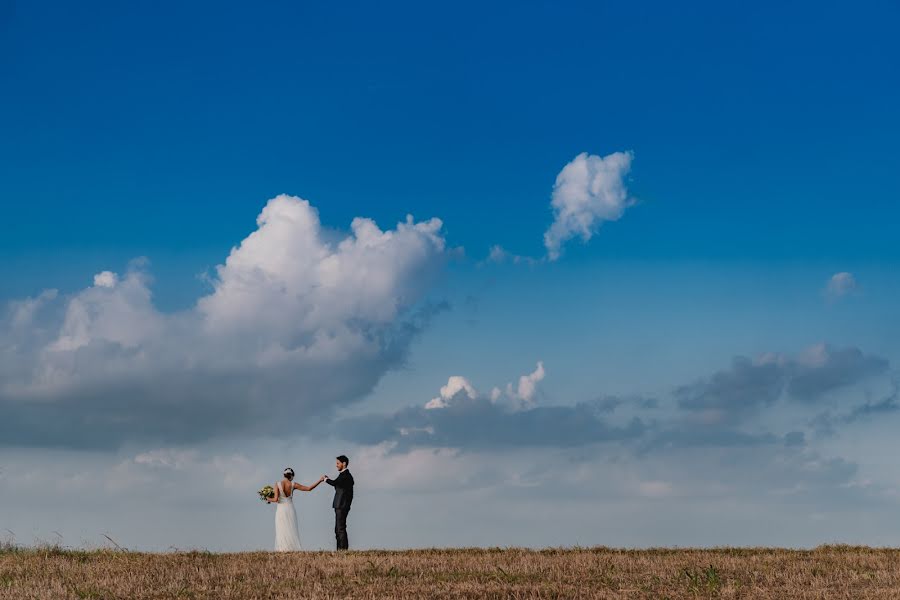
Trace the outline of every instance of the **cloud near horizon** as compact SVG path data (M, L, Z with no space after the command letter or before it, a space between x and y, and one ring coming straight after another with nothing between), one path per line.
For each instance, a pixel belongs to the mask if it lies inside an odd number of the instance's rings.
M730 367L674 388L665 400L603 398L564 403L541 403L541 385L547 375L543 361L515 381L480 391L463 375L452 376L433 398L395 412L333 419L334 412L367 396L385 373L403 364L411 341L438 308L422 302L448 257L440 219L417 222L410 217L385 232L369 219L354 218L349 234L339 237L325 231L313 206L300 198L282 195L270 200L257 218L257 229L245 238L216 270L211 291L188 310L166 315L155 308L146 263L136 260L122 275L108 270L95 274L92 286L65 297L54 290L10 304L0 326L0 445L112 449L129 441L147 446L198 443L224 436L260 436L286 420L318 417L325 431L363 445L390 444L395 452L424 448L574 447L616 442L638 454L666 447L804 445L811 418L787 424L776 430L765 422L767 409L824 410L834 393L888 372L888 360L855 349L816 345L795 356L768 353L755 358L735 357ZM849 407L858 418L895 407L890 403Z
M863 353L859 348L835 348L818 343L796 356L769 353L753 359L740 356L734 358L731 367L673 389L667 402L639 397L629 398L607 397L571 404L540 405L535 402L536 386L547 374L541 361L535 371L520 378L518 387L493 388L489 394L481 394L465 376L451 376L436 397L419 406L411 406L386 414L370 414L342 419L334 424L333 434L358 444L392 444L395 451L404 452L423 447L450 448L465 451L484 448L573 447L616 442L631 453L640 454L676 447L712 447L727 448L770 445L805 447L810 411L820 411L823 407L840 405L832 395L888 372L888 360ZM781 423L781 430L773 430L765 411L797 411L807 416ZM866 404L856 408L854 414L866 414L895 405L872 407Z
M385 232L369 219L355 218L348 235L336 240L324 231L315 208L301 198L281 195L269 201L257 219L257 229L233 249L212 280L213 290L189 310L165 315L154 307L146 264L138 260L122 276L107 270L94 276L94 285L66 297L50 289L37 297L11 303L0 326L0 445L114 447L126 441L197 442L225 434L259 434L288 416L323 414L364 397L387 371L402 364L412 338L435 309L421 303L432 280L442 269L447 253L440 219L416 222L411 216Z

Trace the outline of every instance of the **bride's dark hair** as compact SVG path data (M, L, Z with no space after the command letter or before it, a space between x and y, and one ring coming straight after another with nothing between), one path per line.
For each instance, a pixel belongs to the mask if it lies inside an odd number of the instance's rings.
M289 467L285 469L283 473L284 477L290 481L293 479L295 474L293 469Z

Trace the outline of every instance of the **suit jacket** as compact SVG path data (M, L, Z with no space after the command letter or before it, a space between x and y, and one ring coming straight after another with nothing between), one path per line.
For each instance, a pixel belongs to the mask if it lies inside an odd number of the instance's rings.
M332 505L333 509L345 509L349 510L351 506L353 498L353 493L354 480L348 469L344 469L335 480L326 479L326 483L335 487L335 493Z

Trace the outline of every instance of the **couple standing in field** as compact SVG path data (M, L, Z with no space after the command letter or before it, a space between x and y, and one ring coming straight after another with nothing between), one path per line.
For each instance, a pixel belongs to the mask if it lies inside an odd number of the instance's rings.
M354 480L348 469L349 465L349 458L343 454L335 458L339 474L334 480L323 474L314 484L307 486L293 482L294 472L292 468L286 468L283 473L284 478L274 486L274 495L266 501L276 505L275 524L275 551L296 551L301 549L297 517L293 502L293 493L295 489L305 492L311 491L324 481L336 489L332 505L335 512L335 531L337 550L347 550L349 547L347 531L347 518L353 499Z

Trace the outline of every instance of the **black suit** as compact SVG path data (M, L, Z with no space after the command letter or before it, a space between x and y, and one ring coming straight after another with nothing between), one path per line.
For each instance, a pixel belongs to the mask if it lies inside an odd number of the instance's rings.
M345 468L336 479L326 479L326 483L335 487L335 493L332 505L335 511L335 531L337 546L338 550L349 548L346 520L352 504L354 480L349 471Z

